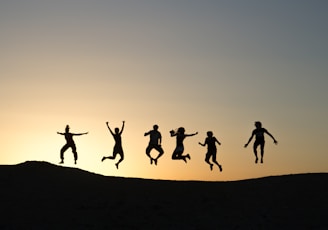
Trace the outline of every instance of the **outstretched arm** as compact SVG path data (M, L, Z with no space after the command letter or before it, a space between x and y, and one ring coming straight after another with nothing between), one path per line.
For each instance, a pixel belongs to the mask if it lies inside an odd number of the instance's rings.
M276 139L274 138L272 134L267 131L265 131L266 134L270 136L273 140L276 145L278 143Z
M193 136L198 134L198 132L196 132L192 134L185 134L186 138L188 136Z
M246 148L253 138L254 134L253 132L252 134L248 141L244 146Z
M150 134L150 131L149 131L145 133L144 132L144 136L146 136Z
M124 120L122 123L122 127L120 133L121 135L122 133L124 128L125 122Z
M72 133L72 135L77 136L88 134L88 132L84 132L86 133L76 133L78 134Z
M114 134L110 127L109 128L109 123L107 121L106 124L111 134L114 135Z
M58 132L57 133L57 134L64 135L64 133Z

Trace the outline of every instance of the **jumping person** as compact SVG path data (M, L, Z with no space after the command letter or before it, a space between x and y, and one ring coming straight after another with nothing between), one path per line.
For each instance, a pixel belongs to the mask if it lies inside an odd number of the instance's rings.
M113 132L109 126L109 124L107 121L106 124L115 141L115 144L113 150L113 155L111 156L105 157L105 155L102 159L103 162L106 159L115 159L117 154L121 155L120 156L120 159L115 165L118 170L118 168L119 164L123 161L124 157L124 154L122 146L121 134L122 134L124 127L125 121L122 122L122 127L120 132L119 128L115 128L115 133Z
M156 166L157 164L157 162L160 157L164 154L164 152L161 146L162 138L161 134L158 130L158 125L154 125L153 128L153 130L151 130L145 133L144 136L150 135L150 140L148 145L146 149L146 154L150 159L150 164L155 163ZM152 158L152 157L150 154L150 153L153 148L157 150L159 153L159 154L156 158Z
M210 166L211 171L213 168L213 164L209 161L211 157L212 158L212 162L216 164L219 168L222 173L222 166L217 162L216 158L217 152L216 144L217 142L220 146L222 144L213 136L213 132L212 131L208 131L207 133L207 137L204 142L204 143L199 142L199 143L201 146L205 146L207 145L208 150L206 154L205 160L206 164L207 162Z
M176 147L172 155L172 159L175 160L184 160L187 164L187 157L190 161L191 158L189 154L185 155L182 155L184 151L184 147L183 142L186 137L193 136L198 134L198 132L197 132L193 134L185 134L185 129L182 127L180 127L176 132L173 130L170 131L170 133L171 137L176 136Z
M253 130L251 136L248 141L245 145L244 147L246 148L253 138L255 135L255 141L253 147L253 151L256 158L254 163L258 163L257 147L260 146L261 154L261 163L263 163L264 152L264 148L265 142L264 135L265 133L270 136L273 140L276 145L278 143L276 139L274 138L272 134L271 134L264 128L262 126L261 122L257 121L256 120L255 125L256 129Z
M73 141L73 136L78 136L88 134L88 132L84 133L77 133L79 134L70 133L69 130L70 128L68 124L65 129L65 133L57 132L57 134L64 135L66 140L66 144L64 145L60 151L60 157L61 159L60 164L63 164L64 162L64 152L69 148L71 148L74 155L74 161L75 165L77 163L78 155L76 150L76 146L74 140Z

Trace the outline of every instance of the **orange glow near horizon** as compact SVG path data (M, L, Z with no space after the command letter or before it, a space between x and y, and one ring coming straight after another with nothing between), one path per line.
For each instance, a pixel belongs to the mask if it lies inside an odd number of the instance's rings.
M63 136L56 134L57 131L64 132L65 124L70 124L71 132L79 133L89 131L87 135L74 137L79 157L78 164L74 165L73 155L70 149L65 152L65 162L63 166L76 167L92 172L109 176L136 177L153 179L221 181L247 179L273 175L289 174L294 173L311 172L310 168L306 171L301 167L281 170L286 164L291 165L293 156L286 152L291 152L283 141L276 146L267 136L264 164L255 165L251 144L246 150L243 146L248 139L253 128L251 124L240 128L246 131L240 136L238 126L227 127L222 124L217 124L206 130L197 124L193 124L185 120L186 133L200 132L199 134L185 139L185 153L190 153L192 158L187 164L182 161L174 161L170 159L175 146L175 138L169 136L169 130L178 126L172 126L168 123L133 119L133 116L127 117L125 129L122 136L125 159L120 165L119 171L114 164L119 159L100 161L103 156L112 155L114 141L104 122L109 120L112 128L121 127L121 120L111 120L103 118L103 122L96 121L89 123L85 118L77 119L73 122L56 121L54 117L37 117L37 123L33 123L34 117L26 118L16 123L4 137L2 133L2 140L7 140L3 151L17 153L13 155L3 154L2 161L15 164L30 160L47 161L56 165L60 162L59 152L65 141ZM164 155L160 158L157 166L151 165L144 151L150 138L143 136L144 132L149 131L155 123L159 125L163 138ZM215 166L212 172L204 161L206 148L198 145L198 141L203 142L208 130L212 130L222 144L218 149L218 161L223 167L222 174ZM288 137L272 129L268 128L277 139L288 140ZM317 167L316 172L325 171L325 163ZM25 140L17 144L13 144L17 140ZM226 128L219 132L219 126ZM158 154L153 149L152 154ZM16 137L11 139L7 137Z

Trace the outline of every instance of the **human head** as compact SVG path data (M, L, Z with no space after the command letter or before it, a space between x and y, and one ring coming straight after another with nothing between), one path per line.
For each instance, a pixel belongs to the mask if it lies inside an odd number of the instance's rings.
M208 137L212 137L213 136L213 132L212 131L208 131L207 134Z
M69 132L70 127L68 126L70 125L66 125L65 130L67 132Z
M154 125L153 128L154 130L158 130L158 125Z
M115 133L119 133L119 128L115 128Z
M184 134L185 130L183 127L181 127L178 129L178 133Z
M261 128L262 126L261 122L260 121L256 121L255 124L255 125L257 128Z

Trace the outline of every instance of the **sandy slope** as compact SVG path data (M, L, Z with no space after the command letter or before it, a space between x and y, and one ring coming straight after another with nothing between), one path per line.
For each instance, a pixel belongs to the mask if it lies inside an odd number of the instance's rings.
M328 229L328 184L328 173L278 176L265 178L232 182L163 181L127 178L107 177L90 173L82 170L62 167L43 162L26 162L18 165L0 166L1 200L1 216L0 229L293 229Z

